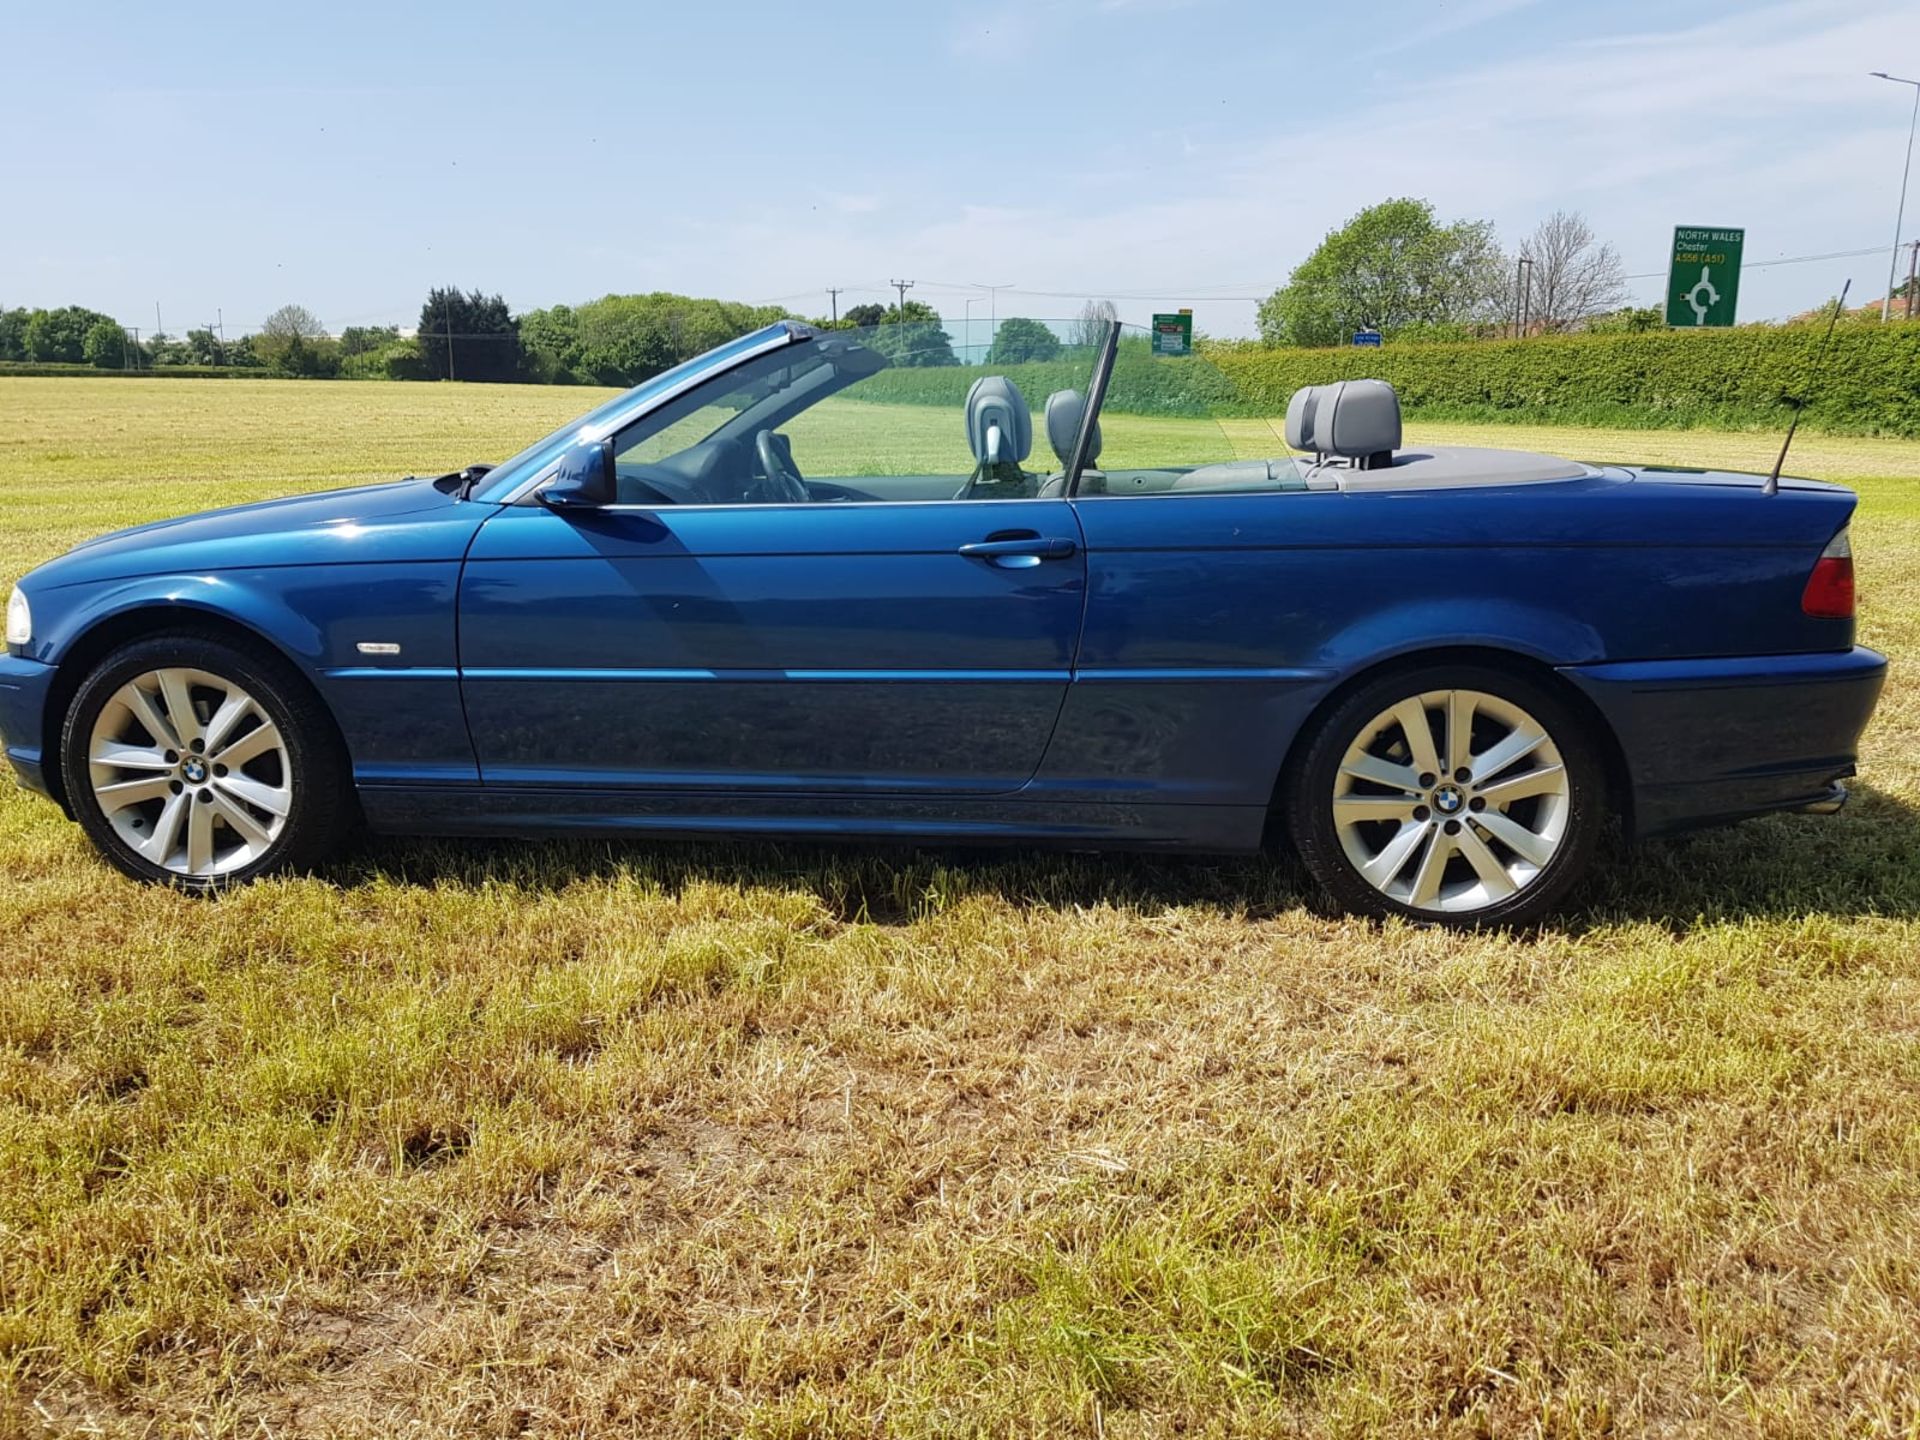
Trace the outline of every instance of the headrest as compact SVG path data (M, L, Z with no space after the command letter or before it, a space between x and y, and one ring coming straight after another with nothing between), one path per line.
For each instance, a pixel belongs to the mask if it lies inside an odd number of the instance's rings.
M991 375L975 381L966 399L966 421L968 441L976 461L982 465L1019 464L1029 456L1032 443L1031 419L1028 407L1018 388L1004 376Z
M1301 388L1289 401L1284 437L1291 448L1313 453L1355 459L1363 469L1386 465L1402 442L1402 421L1397 395L1389 383L1375 379L1358 379Z
M1326 387L1306 386L1295 391L1290 399L1285 420L1285 441L1292 450L1315 453L1319 448L1314 441L1314 425L1320 393Z
M1085 411L1085 398L1076 390L1062 390L1050 395L1045 406L1045 423L1048 441L1063 467L1071 463L1073 449L1078 437ZM1097 463L1102 442L1097 420L1092 431L1086 465L1091 466Z

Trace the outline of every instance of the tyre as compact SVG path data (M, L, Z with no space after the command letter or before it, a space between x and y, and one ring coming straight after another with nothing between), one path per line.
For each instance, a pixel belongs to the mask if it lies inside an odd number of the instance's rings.
M282 659L198 634L168 634L133 641L108 655L79 685L61 732L61 765L70 805L90 840L116 867L135 878L203 892L282 869L306 867L324 857L343 839L354 813L349 770L329 718L303 677Z
M1546 915L1587 868L1604 819L1604 775L1595 740L1570 706L1540 683L1488 666L1436 665L1383 674L1340 700L1314 728L1283 797L1283 816L1305 865L1338 906L1349 912L1459 927L1527 925Z

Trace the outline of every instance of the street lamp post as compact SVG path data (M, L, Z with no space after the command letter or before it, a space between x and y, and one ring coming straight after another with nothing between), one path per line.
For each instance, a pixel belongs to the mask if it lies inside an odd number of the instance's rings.
M989 296L990 312L990 345L997 331L997 293L999 289L1013 288L1011 284L991 285L985 285L978 282L970 282L974 288L987 291Z
M967 339L966 346L969 352L969 358L968 363L972 363L971 351L973 347L971 323L971 306L979 302L982 297L974 296L966 299L964 303L965 326Z
M1891 300L1897 272L1898 255L1904 222L1904 208L1913 150L1915 127L1920 124L1920 81L1900 77L1884 72L1870 72L1871 76L1912 87L1916 91L1910 126L1891 256L1887 289L1883 301L1882 318L1883 324L1890 319Z

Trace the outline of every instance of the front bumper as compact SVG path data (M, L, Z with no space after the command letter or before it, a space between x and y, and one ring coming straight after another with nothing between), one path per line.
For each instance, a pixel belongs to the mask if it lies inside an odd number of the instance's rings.
M44 794L51 794L45 771L46 738L43 734L47 700L56 668L9 653L0 653L0 742L20 786Z
M1630 788L1632 834L1650 836L1780 810L1818 808L1832 799L1839 780L1855 773L1858 743L1883 686L1888 662L1874 651L1856 647L1849 652L1622 663L1565 668L1561 672L1587 695L1610 725L1621 747Z

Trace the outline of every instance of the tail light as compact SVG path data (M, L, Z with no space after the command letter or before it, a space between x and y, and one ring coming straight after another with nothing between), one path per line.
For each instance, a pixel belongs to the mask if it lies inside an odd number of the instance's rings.
M1824 549L1806 583L1802 598L1802 609L1806 615L1817 618L1850 619L1855 616L1855 585L1853 563L1848 532L1843 528Z

